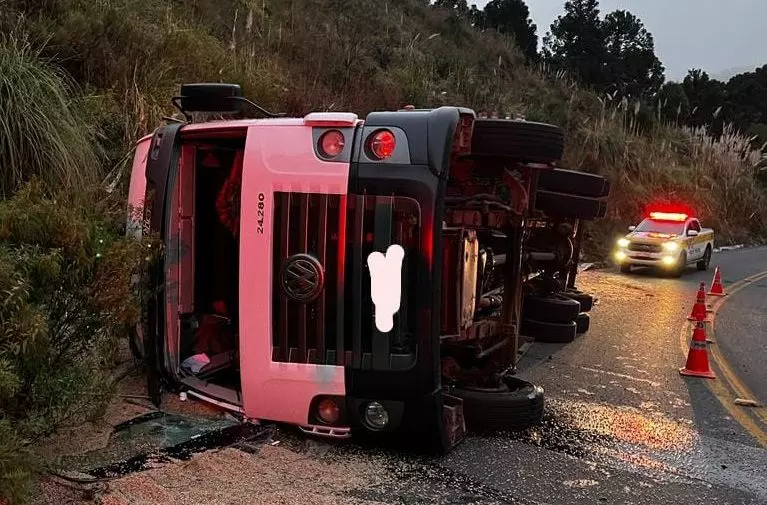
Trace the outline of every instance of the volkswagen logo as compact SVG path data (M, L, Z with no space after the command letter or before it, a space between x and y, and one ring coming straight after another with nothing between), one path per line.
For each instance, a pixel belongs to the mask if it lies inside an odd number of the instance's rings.
M313 256L304 253L291 256L283 263L281 271L281 288L283 293L291 300L301 303L309 303L315 300L321 292L324 286L324 269L320 262Z

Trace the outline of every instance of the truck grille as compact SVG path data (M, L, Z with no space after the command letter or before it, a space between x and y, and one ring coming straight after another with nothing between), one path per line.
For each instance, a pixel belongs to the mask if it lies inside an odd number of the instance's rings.
M412 331L417 323L415 311L408 311L408 299L416 296L414 276L420 256L420 214L417 202L409 198L377 196L316 194L277 192L275 198L273 237L273 321L272 325L273 361L283 362L339 365L367 369L401 369L410 367L415 358L415 346ZM385 252L390 244L399 244L406 250L402 270L402 298L399 312L394 316L394 330L384 334L376 329L373 318L374 307L370 293L370 275L366 264L368 255L374 251Z
M663 251L661 245L653 244L631 243L627 248L630 251L642 252L651 253L659 253Z

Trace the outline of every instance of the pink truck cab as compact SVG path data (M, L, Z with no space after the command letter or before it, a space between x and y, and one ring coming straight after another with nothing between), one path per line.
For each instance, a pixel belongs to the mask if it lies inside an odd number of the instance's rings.
M477 119L472 110L455 107L370 113L364 120L351 113L321 112L294 119L272 115L241 96L239 86L224 84L185 84L173 103L187 116L204 111L230 117L218 120L170 122L136 143L129 193L129 233L156 233L164 244L162 258L149 275L159 289L146 306L146 319L134 329L133 345L148 363L150 396L159 403L161 390L183 392L254 419L293 424L305 432L321 436L403 440L443 452L460 441L466 429L525 427L540 420L543 407L543 389L514 377L528 265L552 262L556 254L524 249L529 223L544 215L535 205L537 173L550 170L561 154L563 138L558 127L533 122ZM557 271L565 274L573 258L558 258ZM242 119L248 109L257 110L265 118Z

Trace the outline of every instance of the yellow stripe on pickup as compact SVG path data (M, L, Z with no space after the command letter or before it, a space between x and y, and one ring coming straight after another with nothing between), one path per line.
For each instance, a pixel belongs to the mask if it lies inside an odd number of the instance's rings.
M693 238L693 244L697 244L699 243L706 242L713 239L714 234L712 230L711 232L705 232L700 234L696 237Z

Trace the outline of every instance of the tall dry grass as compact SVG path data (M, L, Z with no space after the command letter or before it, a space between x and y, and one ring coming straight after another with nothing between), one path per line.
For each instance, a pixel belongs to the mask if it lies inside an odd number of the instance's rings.
M74 84L69 77L58 68L41 60L40 52L23 38L8 34L0 36L0 198L7 196L32 177L44 182L48 188L75 188L92 184L96 179L100 162L90 129L79 110L81 106L74 91Z
M642 133L637 121L641 105L623 105L613 108L604 106L600 115L569 131L569 138L564 161L568 166L604 174L613 182L608 219L598 225L597 233L608 234L625 230L625 226L641 219L643 210L648 203L684 203L694 209L705 226L714 228L719 243L752 243L762 241L767 231L767 212L765 190L757 180L758 166L762 157L760 150L753 148L750 138L739 133L731 126L727 126L720 137L714 137L704 128L679 128L671 124L658 122ZM613 236L604 236L598 240L606 246L611 246Z
M720 138L712 138L703 130L689 131L662 122L656 109L581 89L565 72L553 74L544 68L530 68L510 40L479 32L444 11L433 9L416 0L383 1L365 0L200 0L174 4L149 0L47 0L31 11L22 0L5 0L28 12L22 27L90 93L91 125L107 155L108 169L129 155L132 140L157 126L162 116L173 113L168 99L183 81L227 81L241 83L247 95L271 109L298 115L314 110L352 110L362 115L375 109L392 109L409 102L420 107L454 104L563 125L569 140L563 165L609 176L615 185L609 218L594 226L600 242L608 245L610 233L637 220L642 206L652 199L688 199L708 225L716 227L720 240L754 241L765 233L762 190L753 173L755 153L747 148L744 138L729 130Z

